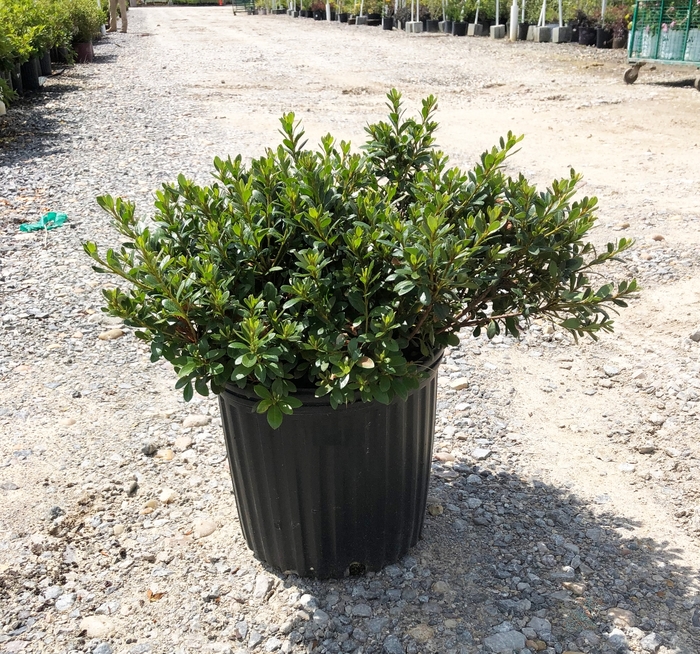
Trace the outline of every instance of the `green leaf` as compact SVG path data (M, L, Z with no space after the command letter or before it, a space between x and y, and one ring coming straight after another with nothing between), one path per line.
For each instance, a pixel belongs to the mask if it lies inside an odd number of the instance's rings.
M183 388L183 397L186 402L188 402L192 400L194 391L192 385L189 381Z
M268 410L266 415L268 423L272 429L277 430L281 424L283 420L283 413L277 406L273 405Z
M415 288L415 284L410 280L403 280L395 285L393 290L400 296L407 294Z

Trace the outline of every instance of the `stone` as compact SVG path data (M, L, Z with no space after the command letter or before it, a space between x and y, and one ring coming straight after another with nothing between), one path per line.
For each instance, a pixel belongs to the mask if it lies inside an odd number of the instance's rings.
M434 582L431 588L432 592L439 594L444 594L450 590L449 584L444 581L441 580Z
M615 607L608 610L606 615L608 620L618 627L625 628L630 628L636 626L636 617L633 612L622 608Z
M382 649L384 654L405 654L405 651L399 639L393 635L389 635L383 642Z
M248 644L251 649L256 647L261 641L262 643L263 638L262 634L256 630L252 630L249 637Z
M429 626L425 624L419 624L408 631L408 634L413 638L420 643L425 643L429 640L434 636L434 630Z
M607 635L608 641L608 645L613 648L613 650L617 652L621 652L626 651L627 647L627 641L626 637L624 633L621 629L615 628Z
M264 651L268 652L272 652L276 651L281 648L283 642L274 636L266 641L264 647Z
M466 482L469 484L479 484L483 483L483 481L479 474L470 474L467 478Z
M457 460L456 459L455 455L445 452L439 452L435 454L434 458L439 461L445 462L449 462Z
M193 533L194 537L198 539L203 538L210 535L216 531L217 527L216 522L210 519L201 519L194 522Z
M183 420L182 427L187 428L203 427L211 422L211 417L207 415L202 415L194 414L188 416Z
M352 615L358 617L364 617L368 618L371 617L372 613L371 607L367 604L362 603L356 605L352 607Z
M63 589L59 585L54 585L49 587L44 591L43 595L46 600L55 600L63 594Z
M448 384L449 388L453 390L462 390L468 388L470 383L468 378L464 377L460 377L452 380Z
M76 424L77 421L73 418L63 418L58 421L59 425L66 427L68 427Z
M547 620L543 618L537 617L533 617L528 623L528 627L534 630L540 636L544 633L551 633L551 623Z
M652 240L656 241L658 241L656 242L665 240L664 236L659 234L657 234L652 236Z
M62 595L56 600L55 605L56 610L60 612L65 612L71 609L75 602L76 595L73 593L67 593Z
M156 457L165 461L170 461L174 459L175 453L170 449L157 450Z
M648 444L642 444L637 447L637 451L642 454L653 454L656 450L656 446L650 443L646 443Z
M616 367L611 365L604 365L603 370L605 374L609 377L617 376L620 372L619 368Z
M0 484L0 489L11 491L12 490L18 490L19 486L15 483L10 481L6 481L1 483Z
M178 496L177 492L170 488L166 488L161 491L159 496L159 500L164 504L168 504L172 503L176 500Z
M270 590L272 586L272 579L266 575L260 574L256 577L253 595L255 598L260 599L264 598Z
M106 331L98 335L98 339L105 341L114 340L122 337L125 333L124 331L118 328L114 328Z
M85 631L88 638L104 638L111 634L114 629L112 622L108 617L94 615L83 618L80 623L80 630Z
M665 417L656 412L654 412L649 416L648 421L652 424L656 426L661 426L665 423L666 419Z
M125 531L125 527L122 523L117 523L113 525L112 529L115 536L119 536L123 534Z
M315 609L312 618L314 625L320 628L325 629L328 625L330 621L330 617L328 613L327 613L321 609Z
M317 608L318 608L318 600L312 595L306 593L301 596L299 600L299 605L305 610L311 612Z
M175 449L182 452L190 448L193 443L193 439L188 435L184 435L179 437L174 441L173 446Z
M143 445L141 449L142 454L146 456L151 456L155 454L158 450L158 446L152 442L148 442Z
M152 651L152 645L148 643L139 643L128 650L128 654L146 654Z
M697 343L700 343L700 330L697 330L688 337L693 341Z
M428 501L427 509L429 514L433 516L438 516L443 515L444 511L443 505L434 501Z
M488 458L491 454L491 450L486 448L478 448L473 450L471 454L472 457L477 460L484 460Z
M634 464L627 463L623 463L618 466L618 467L621 472L626 473L631 473L635 471L636 467Z
M96 645L94 649L92 650L92 654L113 654L113 650L110 644L106 642L103 642Z
M525 647L526 639L524 635L518 631L513 630L505 632L494 634L484 639L483 644L487 651L496 654L506 653L510 654L514 651L520 651Z
M640 642L640 645L643 651L655 653L661 646L662 642L660 636L653 631L642 638Z

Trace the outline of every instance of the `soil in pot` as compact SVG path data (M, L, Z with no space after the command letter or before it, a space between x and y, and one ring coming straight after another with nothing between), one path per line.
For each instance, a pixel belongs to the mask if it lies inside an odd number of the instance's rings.
M80 43L75 43L74 47L76 54L76 59L78 63L89 63L93 61L94 57L94 53L92 41L88 42Z
M467 23L462 20L457 20L452 23L452 36L467 36Z
M592 46L596 44L596 29L588 27L579 27L579 45Z
M304 403L275 430L270 429L265 416L256 412L257 396L232 386L219 396L221 414L240 522L246 542L258 558L283 571L293 571L302 576L343 577L350 568L360 572L375 571L400 559L421 537L431 466L440 354L427 363L431 374L404 400L397 398L389 404L356 402L333 410L325 398L315 398L312 391L296 395Z

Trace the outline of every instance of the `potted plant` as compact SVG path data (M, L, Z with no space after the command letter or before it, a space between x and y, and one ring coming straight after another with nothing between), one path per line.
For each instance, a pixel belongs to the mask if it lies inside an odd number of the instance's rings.
M68 5L73 28L73 47L78 63L89 63L94 59L93 40L100 32L100 27L104 22L105 18L101 9L91 0L69 0Z
M583 11L579 9L576 14L576 20L578 27L578 31L579 37L578 41L580 45L591 46L596 44L596 27L595 20Z
M475 9L475 0L451 0L448 4L448 14L451 18L453 22L452 32L454 36L466 36L467 32L467 20L472 17L472 14Z
M185 399L217 392L241 524L247 543L259 558L283 570L321 577L343 575L350 568L375 570L401 557L420 537L427 496L436 404L436 375L443 348L459 344L459 333L520 334L530 317L543 316L578 337L611 330L610 312L636 290L635 281L592 286L588 272L621 255L632 243L623 239L599 252L583 239L595 223L596 199L573 200L579 178L573 171L542 194L522 176L508 178L501 168L521 138L509 134L468 172L449 167L446 155L434 149L436 99L426 98L418 119L405 118L398 91L389 92L389 121L369 125L363 154L351 152L350 145L324 136L318 151L309 151L293 113L282 117L283 143L247 166L240 157L215 160L215 183L201 188L182 176L158 192L154 220L139 220L134 204L104 195L97 201L111 216L125 244L102 255L91 241L83 245L98 271L121 278L128 286L104 290L108 312L124 319L150 347L153 362L163 357L173 364Z
M391 31L394 27L394 5L388 0L384 0L383 5L382 28L384 30Z

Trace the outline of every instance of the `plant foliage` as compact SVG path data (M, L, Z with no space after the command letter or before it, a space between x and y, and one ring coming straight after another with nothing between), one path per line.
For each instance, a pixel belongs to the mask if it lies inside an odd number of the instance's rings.
M573 200L579 176L573 172L541 193L522 176L508 178L501 168L521 138L509 134L470 171L448 166L448 158L434 146L436 98L425 98L418 118L406 118L398 91L388 93L389 119L367 126L368 139L361 153L351 151L350 144L325 135L318 150L309 150L293 113L282 116L282 144L245 166L241 157L215 160L215 183L202 188L182 176L158 192L153 224L138 220L133 203L107 196L97 198L126 242L102 255L94 242L84 243L85 250L96 262L95 271L113 274L128 282L127 287L104 290L108 312L139 328L136 335L150 343L153 362L163 357L175 366L185 398L220 391L229 383L255 390L260 400L259 407L274 428L300 404L293 394L299 386L315 388L317 396L328 395L333 406L359 399L386 403L416 387L423 373L420 361L448 345L458 345L458 331L486 332L490 338L504 331L517 336L530 317L543 315L577 336L612 330L611 311L636 289L635 281L593 287L588 275L590 270L615 258L632 244L624 238L598 253L584 238L595 222L596 199Z

